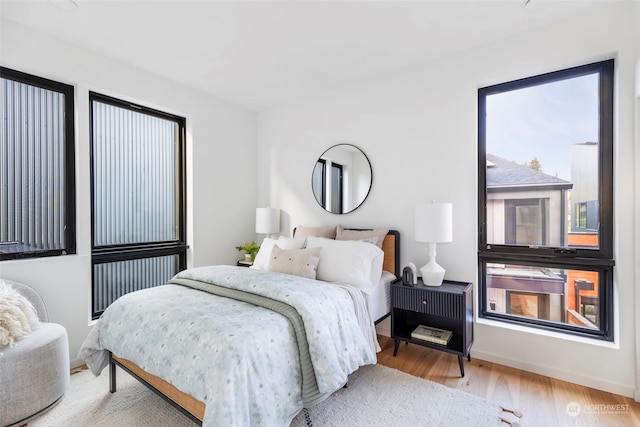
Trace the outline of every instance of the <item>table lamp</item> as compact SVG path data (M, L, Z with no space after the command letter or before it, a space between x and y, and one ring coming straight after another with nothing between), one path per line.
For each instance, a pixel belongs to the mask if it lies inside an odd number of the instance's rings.
M436 243L452 242L452 203L420 203L415 206L415 241L429 244L429 260L420 270L423 282L428 286L441 286L446 270L436 263Z
M270 238L270 234L279 233L280 229L280 209L272 208L266 207L268 208L256 208L256 226L255 230L257 234L265 234Z

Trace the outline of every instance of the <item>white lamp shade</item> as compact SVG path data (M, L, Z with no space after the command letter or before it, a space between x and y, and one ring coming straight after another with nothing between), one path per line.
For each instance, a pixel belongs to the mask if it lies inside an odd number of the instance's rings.
M270 208L256 208L256 233L261 234L266 234L279 233L280 229L280 209Z
M414 226L415 236L415 241L429 243L443 243L452 241L452 203L420 203L415 206L415 222Z

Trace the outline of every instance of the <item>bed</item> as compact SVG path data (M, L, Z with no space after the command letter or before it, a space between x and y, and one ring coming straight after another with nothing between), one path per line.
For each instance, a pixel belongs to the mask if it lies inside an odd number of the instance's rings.
M391 230L380 245L383 274L368 288L323 281L279 271L233 266L213 266L184 270L165 285L125 295L107 309L84 342L79 355L96 375L109 366L111 393L116 391L116 365L121 367L175 406L195 422L204 426L225 425L288 425L301 409L318 403L346 384L348 376L361 366L376 363L376 353L379 349L373 324L389 315L389 282L399 274L399 232ZM347 245L322 238L307 237L303 249L279 250L270 254L290 259L299 253L323 254L317 266L318 273L329 265L329 254L342 254L324 246ZM353 242L348 248L371 244Z

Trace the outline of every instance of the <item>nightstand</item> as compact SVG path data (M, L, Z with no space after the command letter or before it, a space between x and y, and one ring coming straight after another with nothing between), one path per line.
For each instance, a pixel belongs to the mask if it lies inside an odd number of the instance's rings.
M472 283L445 280L442 285L437 287L425 286L420 278L416 286L403 286L401 278L391 283L391 335L395 341L394 356L396 356L400 342L416 344L457 355L460 368L461 376L464 377L463 357L467 357L471 361L470 351L473 341L473 306ZM422 325L452 331L453 335L445 346L440 344L412 338L411 334L418 325Z
M238 261L237 262L237 266L249 267L253 265L253 261L250 261L240 260Z

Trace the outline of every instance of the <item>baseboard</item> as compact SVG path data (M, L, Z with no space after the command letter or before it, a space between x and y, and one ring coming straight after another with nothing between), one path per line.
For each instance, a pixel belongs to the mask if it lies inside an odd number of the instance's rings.
M605 381L595 378L550 368L547 366L524 362L521 360L508 358L492 353L476 351L472 347L471 354L473 359L477 359L510 367L545 376L583 386L631 398L633 398L638 401L638 392L632 387Z
M391 336L390 321L391 316L389 316L376 325L376 331L377 335L381 335L383 336L390 337Z
M74 369L80 367L85 364L84 360L80 359L70 360L70 369Z

